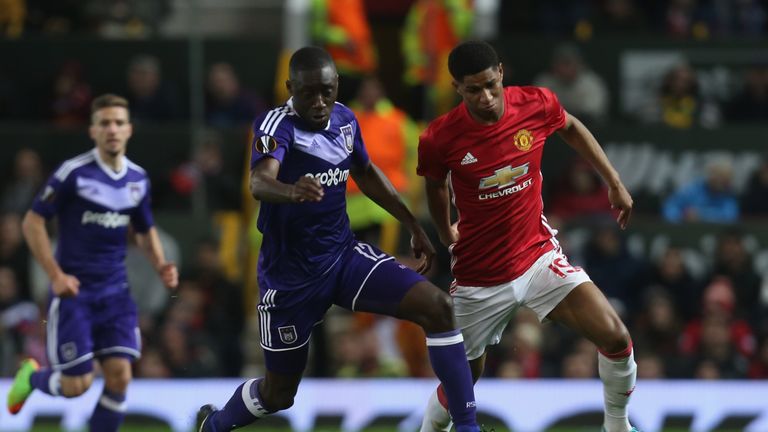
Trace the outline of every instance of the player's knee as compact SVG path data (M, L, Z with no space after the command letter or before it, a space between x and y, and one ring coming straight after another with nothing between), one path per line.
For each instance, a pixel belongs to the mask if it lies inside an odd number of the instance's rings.
M440 290L436 290L429 308L429 312L427 315L427 322L422 325L427 333L435 332L440 332L454 330L453 307L453 300L450 295Z
M93 373L76 376L62 376L61 381L61 394L66 397L77 397L85 393L91 386L93 379Z
M601 347L600 347L602 351L610 353L617 353L625 350L631 345L631 337L625 325L618 319L618 322L614 322L607 333Z
M105 386L111 391L115 392L122 393L126 392L129 384L131 380L130 370L126 372L114 373L108 376L105 376Z

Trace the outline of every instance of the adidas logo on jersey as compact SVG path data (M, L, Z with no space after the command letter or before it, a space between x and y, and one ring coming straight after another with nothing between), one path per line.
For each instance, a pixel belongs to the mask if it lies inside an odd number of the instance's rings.
M464 157L461 162L461 165L466 165L470 164L478 162L477 161L477 160L469 151Z

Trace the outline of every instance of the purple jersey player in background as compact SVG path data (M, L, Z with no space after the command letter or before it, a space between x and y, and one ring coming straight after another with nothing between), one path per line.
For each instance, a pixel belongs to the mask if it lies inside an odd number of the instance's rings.
M8 394L8 410L15 415L34 389L53 396L74 397L81 395L90 387L93 379L93 358L98 359L104 374L104 388L90 421L90 430L100 432L117 431L124 417L126 392L131 376L131 362L140 356L140 341L136 306L130 295L124 261L126 253L128 224L132 225L138 242L168 288L176 288L178 276L175 265L166 262L151 214L149 180L144 170L125 157L126 144L132 133L127 101L123 97L107 94L93 100L90 133L96 148L63 163L55 172L24 218L23 232L30 249L51 280L51 292L47 322L47 354L49 366L41 369L33 359L24 361ZM59 238L55 256L45 227L46 219L57 217Z
M311 331L334 303L349 310L379 313L413 321L424 328L433 369L446 389L450 411L458 431L477 431L474 394L461 334L454 325L452 301L448 294L373 246L354 240L346 213L346 183L350 174L364 193L404 224L412 234L411 243L417 258L423 258L419 270L427 271L435 252L425 233L379 169L369 161L355 116L347 107L337 103L338 77L331 55L319 48L307 47L295 52L290 61L287 88L292 96L286 104L260 116L254 122L250 186L253 196L262 202L257 226L264 235L259 261L258 278L261 298L258 308L261 326L261 345L264 351L267 372L264 377L247 381L239 386L223 409L217 410L211 405L202 406L198 415L200 431L223 432L247 425L267 415L292 406L307 360Z

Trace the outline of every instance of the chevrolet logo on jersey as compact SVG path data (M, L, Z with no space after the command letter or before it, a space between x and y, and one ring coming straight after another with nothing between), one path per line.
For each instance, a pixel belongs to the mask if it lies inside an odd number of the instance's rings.
M529 169L529 163L524 163L526 164L512 168L514 167L509 166L496 170L494 175L483 178L480 182L479 189L485 189L495 187L502 188L514 184L516 179L528 173Z

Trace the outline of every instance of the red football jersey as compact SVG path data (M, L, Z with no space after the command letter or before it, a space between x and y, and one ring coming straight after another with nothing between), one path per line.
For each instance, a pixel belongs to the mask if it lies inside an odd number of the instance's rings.
M458 227L459 241L451 248L453 274L458 284L465 286L492 286L510 281L520 276L542 255L557 246L553 231L547 224L543 214L541 161L545 139L566 124L566 115L555 95L549 89L536 87L505 87L504 92L505 110L501 120L491 125L484 125L473 119L464 103L432 122L421 136L418 151L418 175L444 180L448 175L453 192L453 199L459 215Z

